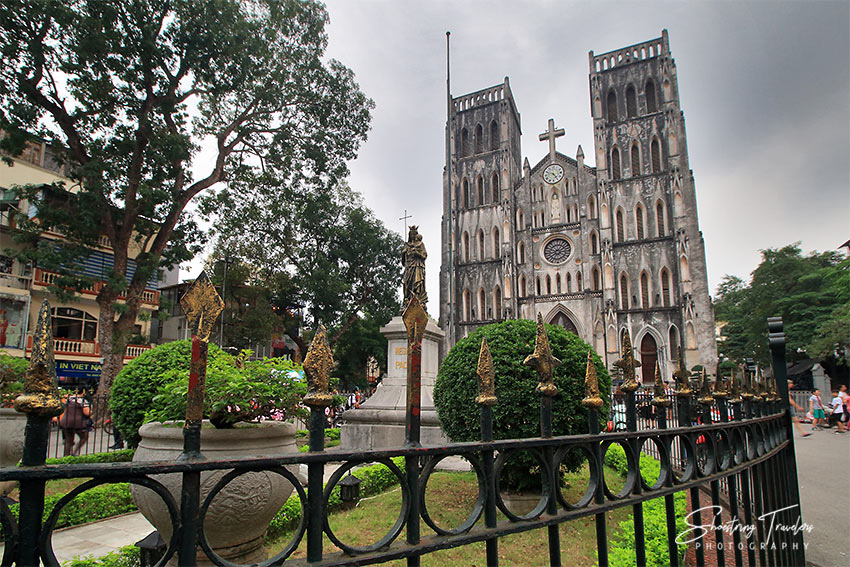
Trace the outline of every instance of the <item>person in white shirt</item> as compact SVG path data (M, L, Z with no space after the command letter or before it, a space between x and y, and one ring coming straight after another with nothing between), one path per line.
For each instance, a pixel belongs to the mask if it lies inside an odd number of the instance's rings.
M839 391L834 391L832 401L830 405L832 409L832 413L830 416L830 423L834 423L837 424L837 429L834 433L844 433L846 429L845 425L846 419L846 414L843 400L839 395Z

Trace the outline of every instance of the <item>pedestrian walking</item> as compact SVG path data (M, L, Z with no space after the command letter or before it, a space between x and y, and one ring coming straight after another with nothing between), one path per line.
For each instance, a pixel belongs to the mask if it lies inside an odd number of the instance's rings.
M58 423L63 435L64 445L64 456L79 455L82 447L87 443L89 435L89 428L91 409L90 403L78 391L66 397L64 412L58 417ZM75 437L79 437L79 441L75 444Z
M833 393L833 398L830 404L832 411L829 418L830 424L833 424L837 426L836 434L843 433L846 431L847 414L844 407L844 400L839 395L839 391L835 390Z
M812 416L813 431L822 430L821 424L825 417L824 407L820 395L820 389L815 389L809 400L809 409Z

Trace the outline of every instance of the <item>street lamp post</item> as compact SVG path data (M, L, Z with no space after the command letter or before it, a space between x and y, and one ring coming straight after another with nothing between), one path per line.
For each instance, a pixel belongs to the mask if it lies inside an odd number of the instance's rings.
M225 293L227 272L230 265L234 262L234 257L226 255L222 260L224 264L224 273L222 283L222 298L224 302L224 309L222 312L220 322L220 326L219 347L223 349L224 329L224 322L227 302Z

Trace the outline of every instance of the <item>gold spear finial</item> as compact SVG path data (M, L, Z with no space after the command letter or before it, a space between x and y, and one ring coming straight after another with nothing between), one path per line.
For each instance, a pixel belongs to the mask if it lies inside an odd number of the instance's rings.
M656 360L654 387L654 397L651 402L652 405L663 407L667 407L671 405L671 401L666 397L665 385L661 375L660 366Z
M680 351L678 359L678 368L673 374L677 388L676 395L678 396L685 397L690 396L692 392L690 386L690 382L689 378L691 373L686 368L683 356Z
M485 406L492 406L496 404L495 387L494 380L495 378L494 365L486 338L482 339L478 361L477 372L479 383L479 393L475 400L477 404Z
M53 417L62 414L63 406L58 394L52 328L49 302L46 298L42 303L36 326L33 333L33 341L30 362L25 374L24 393L15 399L14 408L19 412L45 418Z
M634 359L633 351L631 343L629 331L626 330L623 337L623 357L613 364L622 369L624 382L621 386L622 391L633 392L639 388L635 378L635 369L641 366L640 362Z
M714 401L711 388L711 382L704 368L701 370L701 384L698 402L703 405L711 405Z
M729 403L734 404L738 404L743 402L743 400L738 381L734 368L730 370L730 391L729 389L730 396Z
M321 324L311 343L303 364L304 372L308 382L308 391L302 402L312 407L327 407L331 405L333 397L329 392L329 385L330 375L334 367L333 355L327 340L325 327Z
M714 390L714 397L719 399L722 401L729 397L729 391L725 377L723 377L720 366L718 365L716 373L716 378Z
M192 335L196 335L201 341L208 342L214 324L224 308L225 304L204 270L189 287L179 302L187 318L188 327Z
M554 369L560 365L561 361L552 355L547 335L544 326L541 314L538 314L535 344L534 352L525 359L523 364L536 370L539 377L539 381L536 391L540 394L545 396L554 397L559 392L553 381L553 375Z
M413 294L408 302L402 314L402 319L408 334L408 344L418 344L423 340L425 328L428 321L428 317L418 296Z
M599 391L598 379L595 365L593 361L592 351L588 350L585 381L586 391L586 397L582 400L582 404L588 409L597 410L602 406L604 402L600 396Z

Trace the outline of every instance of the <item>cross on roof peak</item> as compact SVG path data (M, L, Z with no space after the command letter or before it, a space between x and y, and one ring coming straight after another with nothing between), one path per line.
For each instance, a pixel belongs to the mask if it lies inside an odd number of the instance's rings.
M555 129L554 120L550 118L548 121L548 128L546 132L539 134L539 141L546 141L548 138L549 146L550 161L554 162L555 156L555 138L560 137L565 135L565 131L563 128Z

